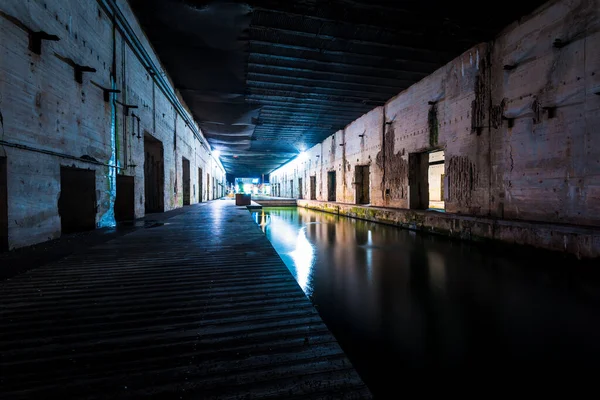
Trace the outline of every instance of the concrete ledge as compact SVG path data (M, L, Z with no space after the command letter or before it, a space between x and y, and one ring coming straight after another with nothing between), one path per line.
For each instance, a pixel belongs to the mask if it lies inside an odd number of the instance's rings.
M516 221L443 213L443 212L385 208L306 200L297 200L297 206L355 218L388 224L410 229L445 235L462 239L476 241L496 240L508 243L532 246L538 248L569 253L581 258L595 258L600 257L600 228L570 225L553 224L527 221Z
M275 199L273 200L257 200L257 203L265 207L273 207L292 206L297 206L297 203L295 199Z

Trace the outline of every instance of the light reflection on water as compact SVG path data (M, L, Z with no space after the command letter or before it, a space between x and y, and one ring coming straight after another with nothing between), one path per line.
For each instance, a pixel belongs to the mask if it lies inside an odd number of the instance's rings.
M600 354L600 289L597 268L591 272L578 262L545 252L535 252L515 247L493 249L432 235L425 235L392 227L299 208L266 208L253 215L302 288L316 306L321 316L374 394L396 391L400 374L407 386L410 374L420 375L424 368L472 367L481 371L508 364L512 370L543 367L561 368L574 362L581 366L594 362Z

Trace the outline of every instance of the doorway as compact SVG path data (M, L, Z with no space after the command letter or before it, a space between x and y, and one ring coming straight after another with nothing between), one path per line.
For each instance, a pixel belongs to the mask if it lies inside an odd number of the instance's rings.
M146 213L164 212L164 163L163 146L162 142L145 133L144 138L145 162L144 167L145 212Z
M131 221L135 219L135 208L134 204L135 198L135 181L133 176L117 175L117 181L116 179L117 187L114 211L115 209L115 218L117 222L127 221Z
M445 210L444 195L445 160L444 151L436 151L429 154L428 180L429 190L429 202L428 206L430 209L441 210Z
M210 175L211 174L207 173L207 201L211 200L210 197L210 190L211 184Z
M203 186L202 182L203 176L203 172L202 168L198 168L198 201L199 203L203 201Z
M299 199L303 199L303 180L304 179L300 178L298 180L298 197Z
M327 173L328 185L328 201L331 201L335 202L336 200L336 171L330 171Z
M8 236L8 201L7 178L7 157L0 157L0 252L8 251L9 247Z
M97 210L96 199L96 192L95 171L91 170L68 167L61 167L60 195L58 202L58 209L61 220L61 230L63 234L93 230L96 228L96 214Z
M311 176L310 179L310 200L316 200L316 176Z
M366 166L355 166L355 198L356 204L370 204L370 168L367 164Z
M190 161L184 157L182 157L182 166L183 200L183 205L191 205L191 189L190 166Z
M429 168L429 153L409 153L409 205L410 209L419 209L423 210L428 208L429 204L429 182L428 178Z

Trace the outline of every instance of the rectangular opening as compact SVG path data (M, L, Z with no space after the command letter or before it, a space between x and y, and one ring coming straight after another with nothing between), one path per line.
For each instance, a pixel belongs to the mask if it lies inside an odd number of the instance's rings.
M202 168L198 168L198 202L202 202L203 200L203 183L202 185L203 172Z
M300 178L298 180L298 197L299 199L303 199L303 180L304 179Z
M443 187L444 189L445 164L445 158L444 151L438 151L430 153L429 154L428 180L429 194L429 203L428 207L432 209L445 210Z
M316 176L311 176L310 179L310 200L316 200Z
M135 199L135 181L133 176L117 175L117 187L115 203L115 218L117 222L126 221L131 221L135 219L135 207L134 203Z
M428 182L429 162L429 153L409 153L409 205L410 209L427 209L429 205L429 186Z
M61 220L61 230L63 234L93 230L96 226L96 214L97 210L96 199L96 192L95 171L91 170L67 167L61 167L61 179L60 194L58 202L58 209Z
M164 159L163 146L162 142L154 138L148 134L144 134L144 150L145 154L144 173L145 207L145 213L164 212Z
M328 183L328 201L336 201L336 171L330 171L327 173Z
M8 236L8 200L7 177L7 157L0 157L0 252L8 251L9 247Z
M293 199L294 195L294 187L293 180L290 180L290 195Z
M354 180L355 188L355 198L356 204L370 204L370 169L368 165L366 166L355 166L355 176Z
M207 194L206 198L208 202L210 199L210 186L211 184L210 175L211 174L207 173Z
M191 205L191 192L190 161L182 156L182 172L183 194L183 205Z

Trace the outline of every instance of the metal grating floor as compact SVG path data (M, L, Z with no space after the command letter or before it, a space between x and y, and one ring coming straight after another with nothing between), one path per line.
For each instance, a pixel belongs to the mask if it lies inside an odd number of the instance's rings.
M60 261L0 283L0 398L66 398L89 399L105 398L234 399L273 398L370 398L370 393L317 313L245 207L236 207L232 201L216 201L198 205L158 226L143 229L92 248L83 254L75 254Z

